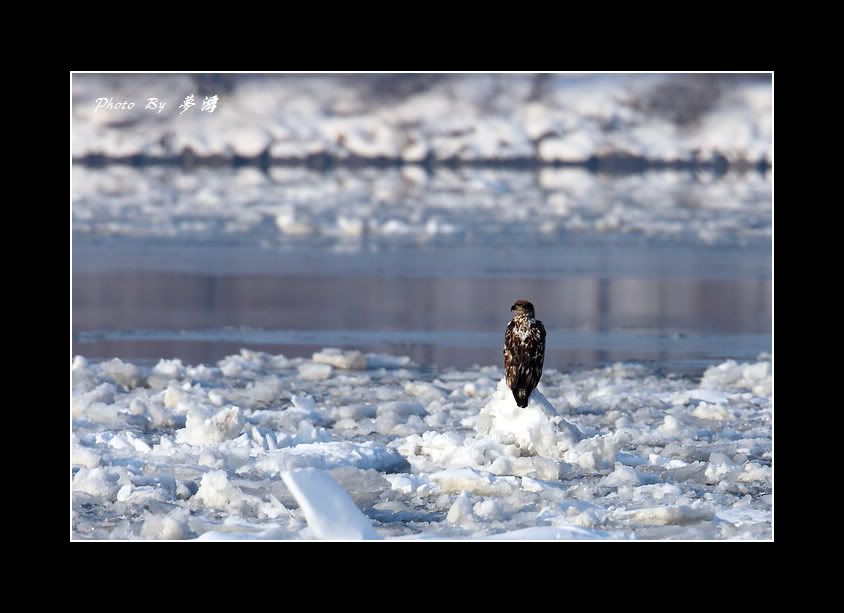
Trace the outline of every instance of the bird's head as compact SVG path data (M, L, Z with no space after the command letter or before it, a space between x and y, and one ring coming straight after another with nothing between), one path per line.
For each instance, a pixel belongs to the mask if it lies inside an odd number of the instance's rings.
M535 312L534 307L532 303L524 299L520 299L515 302L511 307L511 311L515 312L516 316L526 316L532 318L535 316Z

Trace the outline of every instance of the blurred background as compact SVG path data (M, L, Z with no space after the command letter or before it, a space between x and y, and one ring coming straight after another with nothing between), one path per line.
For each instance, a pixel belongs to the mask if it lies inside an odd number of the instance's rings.
M307 357L326 346L408 355L421 366L500 365L504 331L515 299L530 298L549 332L545 367L563 370L629 359L691 374L724 359L750 359L771 350L772 98L771 75L649 74L350 74L336 75L164 74L74 74L72 81L72 353L93 359L117 357L139 363L177 357L190 364L212 363L243 348ZM96 109L98 98L135 103L131 110ZM144 108L152 97L166 103L161 113ZM197 103L183 112L178 106L191 94ZM214 111L202 110L203 101L217 95Z

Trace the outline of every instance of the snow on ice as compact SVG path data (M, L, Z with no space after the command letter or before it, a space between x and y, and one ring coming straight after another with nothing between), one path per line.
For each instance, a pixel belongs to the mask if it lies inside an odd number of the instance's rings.
M718 177L670 171L603 177L578 168L543 168L537 173L491 169L453 170L444 168L419 176L400 169L335 169L327 179L306 168L274 167L264 173L254 168L199 168L190 173L167 167L134 168L126 166L91 168L76 164L72 170L74 234L83 237L113 236L200 241L248 238L267 245L331 244L338 249L359 249L365 246L483 244L530 239L547 242L570 234L594 238L625 237L724 245L766 243L772 237L770 173L731 173ZM338 368L362 368L358 359ZM324 363L335 365L328 354Z
M194 111L178 114L175 99L161 113L143 109L153 92L196 92L197 84L192 75L75 75L73 79L73 158L88 156L168 158L189 153L198 158L256 158L262 155L287 162L322 155L340 160L384 158L418 163L427 160L505 160L532 158L544 161L580 162L608 153L660 160L710 160L717 156L751 163L772 158L772 86L770 78L742 79L710 76L658 75L357 75L353 84L345 75L265 75L232 77L232 87L220 93L220 103L213 116ZM95 101L107 90L114 101L136 103L135 108L118 111L98 109ZM686 116L691 108L697 116Z
M548 370L526 409L518 409L498 367L436 370L419 369L407 359L326 348L309 360L244 350L213 365L188 366L170 359L148 367L115 360L95 362L76 356L72 366L72 532L74 539L353 539L364 538L651 539L768 539L772 532L771 360L766 354L750 365L730 361L710 367L699 378L657 374L640 365L624 364L567 373Z

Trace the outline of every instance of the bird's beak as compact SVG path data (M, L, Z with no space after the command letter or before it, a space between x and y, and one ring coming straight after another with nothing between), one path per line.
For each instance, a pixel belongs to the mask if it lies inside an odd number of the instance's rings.
M516 309L516 305L515 304L511 306L511 311L514 311Z

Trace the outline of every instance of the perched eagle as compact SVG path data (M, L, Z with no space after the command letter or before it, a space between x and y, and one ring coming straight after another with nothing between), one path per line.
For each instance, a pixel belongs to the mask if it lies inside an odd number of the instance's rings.
M541 321L535 319L534 307L528 300L518 300L511 308L515 315L507 327L503 352L506 381L519 407L527 407L530 394L540 381L544 360L546 331Z

